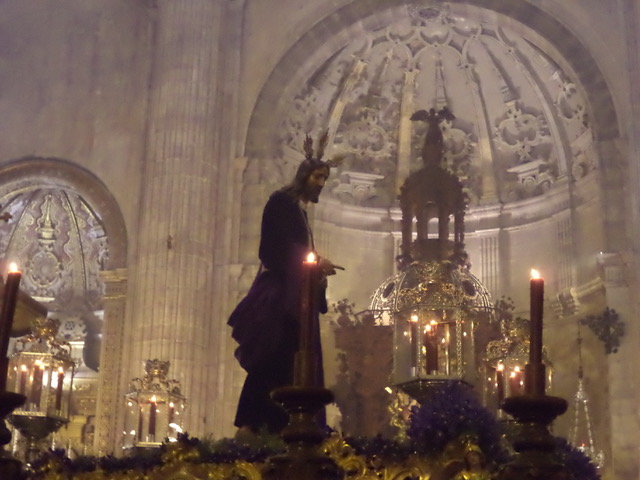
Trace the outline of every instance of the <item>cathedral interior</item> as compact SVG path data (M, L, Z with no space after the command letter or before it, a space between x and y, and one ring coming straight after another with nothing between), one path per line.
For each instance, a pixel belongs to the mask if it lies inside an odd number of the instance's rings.
M442 164L464 191L464 230L464 280L483 309L505 306L511 319L529 319L529 270L538 269L545 280L544 347L550 373L548 391L570 403L568 412L556 420L553 433L566 438L583 435L602 459L603 479L640 479L640 389L634 373L640 350L636 267L640 259L640 50L640 5L634 0L268 0L6 0L0 3L0 206L11 218L0 223L0 268L16 261L23 274L20 288L59 322L58 340L68 342L76 365L69 423L54 435L57 443L80 452L118 453L127 442L126 401L134 380L144 376L146 360L165 361L186 402L182 428L195 436L233 437L235 407L245 374L236 361L227 316L247 291L257 271L261 212L269 193L289 182L303 157L303 138L329 131L328 153L346 155L341 166L333 170L319 201L309 213L318 252L346 268L328 281L329 312L321 319L327 388L335 389L337 402L327 410L335 428L373 434L386 431L389 421L384 412L393 378L375 374L388 366L386 334L349 338L344 329L394 323L375 314L388 310L406 268L398 263L408 248L403 239L402 184L422 167L424 142L436 111L443 144ZM499 320L494 311L476 333L486 341L515 338L518 327ZM493 393L481 364L497 359L488 348L465 364L475 374L486 401ZM425 218L425 239L434 239L433 219ZM356 398L367 412L357 419L350 398Z

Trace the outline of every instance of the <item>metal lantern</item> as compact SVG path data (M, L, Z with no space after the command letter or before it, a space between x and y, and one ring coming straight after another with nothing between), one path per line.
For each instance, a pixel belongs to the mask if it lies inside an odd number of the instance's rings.
M145 361L145 374L143 378L136 378L132 380L131 391L125 396L126 408L123 448L142 447L158 447L164 439L176 442L178 434L182 432L182 423L186 401L180 390L180 385L177 380L168 378L170 362L154 359Z
M387 279L374 294L371 309L377 311L386 311L394 328L394 365L392 382L420 401L424 394L423 389L440 383L464 381L471 384L475 383L477 353L474 333L479 321L491 316L492 306L489 294L479 281L466 269L445 261L437 262L413 262L401 272Z
M530 323L528 319L512 316L513 304L503 301L501 306L497 310L497 315L500 325L501 338L489 342L486 348L485 361L483 368L484 381L483 386L484 403L489 409L494 409L499 417L504 417L504 412L499 408L504 398L525 395L525 366L529 361L530 344L529 339ZM546 366L546 384L550 386L552 378L552 366L543 349L543 362Z
M30 442L26 457L29 462L39 450L37 444L69 421L70 413L69 409L74 375L76 366L71 356L71 346L65 342L59 342L56 338L59 326L59 320L42 318L36 321L31 334L18 339L15 344L15 352L10 356L7 383L8 390L24 395L27 399L24 405L15 410L8 418L9 423L13 426Z

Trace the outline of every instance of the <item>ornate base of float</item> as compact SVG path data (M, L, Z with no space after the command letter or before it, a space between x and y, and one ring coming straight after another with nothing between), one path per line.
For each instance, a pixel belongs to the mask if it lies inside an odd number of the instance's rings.
M344 477L342 470L333 459L323 453L320 448L325 436L316 422L316 416L321 409L333 400L333 393L325 388L288 386L272 391L272 399L281 404L290 417L289 425L283 430L282 437L287 445L287 453L269 458L263 468L262 475L265 480L288 480L309 479L338 480Z
M4 446L11 442L11 433L6 426L5 421L6 417L16 408L22 405L26 400L26 396L11 392L0 391L0 472L8 478L17 480L23 478L23 474L22 463L4 450Z
M315 421L315 415L332 396L323 389L309 389L290 387L278 391L275 397L285 405L291 416L291 423L283 433L287 448L284 453L283 439L275 436L257 437L257 442L247 451L248 445L231 439L209 442L182 436L175 442L163 444L161 449L152 449L158 453L151 458L143 454L136 463L135 458L124 458L119 466L113 463L118 459L95 459L90 472L84 459L81 470L72 470L73 464L60 453L50 452L46 464L36 472L41 480L57 480L61 478L77 480L186 480L242 478L248 480L328 479L345 478L352 480L410 479L427 480L452 478L451 461L460 462L463 457L459 452L450 449L451 441L440 454L419 454L409 445L392 444L374 439L364 445L356 438L353 445L336 433L327 438L322 435ZM514 417L516 457L498 472L497 480L566 480L565 471L556 454L554 440L548 429L549 423L566 409L565 400L543 396L509 397L502 407ZM596 480L594 476L577 475L573 478ZM360 444L360 454L356 450L356 444Z
M543 395L525 395L507 398L503 401L502 409L514 418L516 425L516 431L513 446L517 453L513 461L503 467L497 478L501 480L566 480L568 475L562 462L555 452L555 441L549 430L549 426L558 416L563 414L567 408L567 402L561 398Z
M261 462L241 460L212 462L202 458L201 453L196 445L180 441L162 445L162 453L157 465L151 467L147 456L137 467L129 461L126 467L112 471L98 466L92 471L68 472L69 461L61 456L50 456L47 462L36 472L40 480L120 480L128 479L139 480L180 480L231 479L266 480L265 469L273 465L272 461ZM417 454L399 458L395 457L385 458L378 456L356 455L352 448L339 435L334 434L319 445L319 450L327 452L328 457L346 474L338 478L347 478L354 480L406 479L425 480L433 479L439 465L436 460L428 460ZM295 478L299 480L319 477L305 476ZM294 478L289 476L277 478Z

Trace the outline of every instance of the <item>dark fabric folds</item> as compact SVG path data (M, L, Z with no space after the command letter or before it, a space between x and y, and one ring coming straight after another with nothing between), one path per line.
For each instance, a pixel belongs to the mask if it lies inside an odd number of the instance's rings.
M257 276L248 293L236 307L229 317L228 324L232 329L232 337L239 344L234 353L242 368L248 371L253 370L258 367L267 359L271 358L281 349L285 336L290 337L288 330L294 328L291 317L285 310L283 299L285 295L283 283L272 271L262 271Z

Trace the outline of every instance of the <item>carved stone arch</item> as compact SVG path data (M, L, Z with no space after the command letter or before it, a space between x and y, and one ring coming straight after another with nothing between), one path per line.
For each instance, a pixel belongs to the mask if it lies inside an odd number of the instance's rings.
M39 186L50 188L58 188L72 191L80 195L91 207L104 226L109 244L109 257L104 266L105 270L113 270L126 267L127 251L127 237L125 223L120 209L113 195L102 181L91 172L67 160L56 158L46 158L32 156L19 159L0 166L0 188L4 192L18 191Z
M286 182L292 174L292 165L301 159L299 136L308 133L316 134L322 128L332 128L342 112L329 111L335 104L344 105L340 97L328 101L314 90L313 79L336 72L323 70L330 60L348 50L354 59L351 71L356 72L358 68L366 69L366 59L358 61L358 54L366 44L365 33L407 16L415 9L438 7L448 8L476 20L491 19L497 26L511 29L527 42L535 36L537 44L533 46L560 66L569 76L569 81L579 93L586 120L584 127L589 130L589 147L585 153L578 147L572 151L564 133L558 133L560 151L566 160L557 161L575 179L580 179L595 166L598 172L605 218L616 218L615 209L625 203L621 182L625 154L619 150L620 127L612 93L592 51L568 28L552 15L529 1L497 0L455 0L426 5L422 2L402 0L364 0L348 4L329 13L292 44L268 77L257 99L246 133L245 153L249 160L244 179L245 188L242 200L242 212L253 219L249 224L258 222L260 200L254 195L256 188L271 189ZM546 176L532 187L524 176L511 183L503 181L506 177L520 174L496 162L497 157L484 163L480 155L476 155L478 162L477 171L469 170L471 181L467 188L475 194L476 202L483 193L489 203L500 197L503 202L515 202L529 195L544 195L555 178L555 174ZM603 248L614 251L624 249L625 221L608 221ZM409 155L393 157L394 153L389 156L390 161L396 161L397 174L408 174ZM346 73L335 82L336 89L349 84L350 77ZM489 148L490 128L477 138ZM296 111L300 113L294 122L288 120ZM401 132L401 127L385 130ZM394 144L401 145L399 136ZM361 170L367 173L386 173ZM375 158L361 154L361 158Z
M335 11L316 24L289 49L267 80L258 98L247 132L246 155L255 158L269 158L273 153L274 129L280 125L278 121L283 116L282 108L310 75L309 69L322 63L321 53L325 60L349 42L355 40L360 29L351 27L378 12L382 15L392 15L391 8L415 4L406 0L364 0L347 5ZM588 100L594 138L600 141L612 140L619 137L618 121L611 93L603 75L591 53L570 30L548 13L528 2L508 0L453 0L448 3L491 10L509 17L536 32L548 41L571 67L577 76Z

